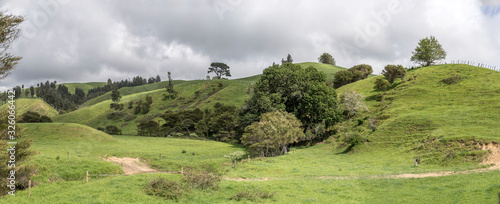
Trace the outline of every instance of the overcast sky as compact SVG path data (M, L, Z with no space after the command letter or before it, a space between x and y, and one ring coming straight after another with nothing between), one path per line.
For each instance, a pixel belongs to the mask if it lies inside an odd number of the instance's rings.
M26 20L20 27L23 33L10 52L23 58L10 77L0 81L1 90L22 84L28 86L48 80L60 83L75 82L86 82L127 79L139 75L145 77L160 75L165 81L167 71L171 71L175 79L205 79L210 62L224 62L231 67L232 78L239 78L262 73L263 69L291 54L295 62L315 62L324 51L330 53L340 66L348 68L354 65L365 63L372 65L378 75L386 64L414 65L409 59L419 40L432 34L436 37L448 54L446 60L468 60L500 67L500 2L495 0L399 0L362 1L354 0L247 0L185 0L0 0L0 10L13 14L25 16Z

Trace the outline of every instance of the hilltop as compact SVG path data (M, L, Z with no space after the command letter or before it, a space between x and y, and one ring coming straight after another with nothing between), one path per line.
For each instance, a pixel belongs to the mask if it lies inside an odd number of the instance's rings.
M349 128L363 132L367 135L369 146L377 145L396 149L400 151L412 154L417 158L421 157L424 162L445 164L467 162L467 161L480 162L488 152L484 150L482 145L493 142L499 143L500 139L498 121L500 121L500 78L500 73L492 70L466 65L438 65L409 71L404 82L396 81L392 88L384 95L382 91L373 88L375 80L384 76L373 77L344 86L338 89L339 94L350 91L354 91L365 96L365 103L369 111L364 112L353 119L342 123L337 126L344 126L344 132L348 132ZM454 84L445 84L442 80L453 76L460 76L461 80ZM377 128L374 132L370 130L371 123Z
M58 111L48 104L41 99L33 98L21 98L15 100L16 114L17 117L21 117L20 116L28 111L31 111L39 113L41 115L45 115L52 118L53 117L57 115L58 115ZM9 105L8 103L1 106L0 107L0 111L3 111L2 112L7 110Z

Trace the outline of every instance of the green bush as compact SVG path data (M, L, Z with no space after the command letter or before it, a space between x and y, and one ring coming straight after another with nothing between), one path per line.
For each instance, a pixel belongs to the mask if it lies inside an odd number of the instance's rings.
M48 122L52 122L52 120L47 116L40 116L40 114L36 112L28 111L27 112L23 114L20 118L22 118L17 122L22 123L38 123L43 122L41 123Z
M268 199L273 197L275 193L271 193L263 191L255 190L256 191L245 190L243 191L241 191L232 196L231 200L233 200L240 201L245 199L250 201L253 202L257 202L261 199Z
M110 125L106 127L104 131L105 132L108 134L113 135L121 135L122 133L121 129L120 129L117 127L113 125Z
M462 79L462 78L464 78L459 75L453 75L449 77L441 80L440 82L448 85L459 83Z
M232 153L231 153L228 155L224 155L225 158L227 158L233 162L233 161L237 161L241 159L242 159L245 154L243 151L236 151Z
M158 179L153 179L149 181L145 188L146 193L150 195L156 196L167 199L177 200L181 198L186 192L187 190L183 185L178 183L174 181L170 181L165 178L156 178Z
M208 189L218 189L220 181L221 181L222 177L221 175L210 171L200 170L188 169L183 175L185 176L184 177L183 181L187 184L193 189L199 189L203 190Z

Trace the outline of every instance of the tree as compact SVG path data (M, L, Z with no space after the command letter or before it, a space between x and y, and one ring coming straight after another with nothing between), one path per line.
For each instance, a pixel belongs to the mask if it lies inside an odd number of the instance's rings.
M304 125L306 129L313 128L319 124L323 127L329 127L340 120L340 114L337 107L337 95L334 89L326 85L326 75L313 67L303 68L299 65L288 63L272 66L265 69L260 79L253 85L249 87L250 98L245 103L241 111L240 118L240 131L255 121L258 121L261 115L268 112L273 112L278 110L293 113ZM312 140L325 135L317 135L317 138L309 138Z
M339 98L340 98L341 107L345 110L348 119L356 115L359 111L364 110L368 110L368 109L363 102L364 98L364 96L360 94L358 94L354 91L347 91L343 93L342 93Z
M377 78L375 82L375 88L381 90L383 90L385 94L387 88L390 86L389 80L388 82L386 79L381 78Z
M158 134L159 128L159 124L156 122L151 120L149 121L144 121L137 125L138 133L138 135L143 136L154 136Z
M111 96L112 100L114 103L118 103L119 102L121 97L120 93L116 87L112 90Z
M430 36L420 40L417 47L415 49L412 53L411 61L413 61L424 66L429 66L435 63L436 61L441 60L446 58L446 53L439 42L438 41L434 36Z
M112 80L109 78L108 77L107 84L110 85L112 84Z
M173 80L171 76L171 72L168 72L168 84L166 88L168 93L168 99L175 98L175 97L177 93L178 92L174 90ZM164 100L166 100L165 98Z
M300 121L291 113L279 111L263 114L259 122L255 122L251 125L245 128L245 132L241 140L242 144L246 146L247 150L250 154L268 157L269 156L277 156L288 153L288 145L295 143L305 138L305 136L301 127L302 125Z
M369 75L373 73L373 70L371 66L366 64L359 64L361 65L356 65L350 68L352 70L358 70L362 72L362 78L358 80L365 79L369 76Z
M405 75L406 77L406 71L402 65L386 65L383 71L382 72L382 76L383 74L391 85L395 80L395 79L400 78L403 82Z
M223 75L224 76L231 77L230 71L230 67L224 63L218 62L213 62L208 69L208 72L206 73L212 73L212 72L216 74L217 78L217 79L221 79Z
M348 84L352 82L354 77L354 75L352 71L350 70L343 70L336 72L334 75L334 87L337 88Z
M327 64L336 65L336 61L335 60L330 54L325 52L325 53L322 54L318 59L319 62L322 63Z
M153 102L153 97L149 95L146 95L146 101L150 106Z
M120 129L114 125L110 125L106 127L104 131L105 132L108 134L113 135L122 135L122 133L121 129Z
M293 63L293 60L291 55L289 54L288 53L287 58L285 61L282 57L282 64L287 63Z
M142 107L142 113L145 114L149 113L150 109L150 105L147 101L146 103L143 103L141 109Z
M156 82L161 82L161 79L159 75L157 75L156 78Z
M9 53L8 51L15 39L17 39L20 35L20 29L18 29L19 24L23 22L24 18L21 16L17 16L6 14L2 11L0 11L0 79L3 79L10 75L10 70L14 69L21 57L15 56Z
M30 86L30 91L31 97L34 97L35 93L35 90L33 86Z

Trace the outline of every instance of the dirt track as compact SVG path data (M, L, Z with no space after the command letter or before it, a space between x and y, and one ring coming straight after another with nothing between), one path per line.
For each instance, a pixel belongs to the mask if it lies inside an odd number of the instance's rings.
M314 179L334 179L338 180L349 179L376 178L418 178L437 177L453 175L466 174L485 172L495 170L500 170L500 145L491 143L483 146L483 150L491 150L492 153L480 164L485 165L493 165L488 168L454 172L452 171L447 171L427 173L419 174L408 174L386 175L360 176L349 176L327 177L319 177ZM114 157L110 157L103 160L107 161L112 162L118 165L122 166L123 170L126 175L138 174L143 173L173 173L171 172L161 172L157 170L150 168L148 164L141 162L139 158L131 158L127 157L121 158ZM286 179L284 178L273 178L255 179L233 178L224 178L225 180L240 181L262 181L275 180Z

